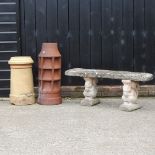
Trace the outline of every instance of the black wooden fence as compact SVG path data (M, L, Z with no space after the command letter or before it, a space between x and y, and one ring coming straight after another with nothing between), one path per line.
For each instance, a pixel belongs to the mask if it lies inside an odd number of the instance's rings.
M8 63L9 58L12 56L20 55L19 44L18 45L19 38L19 34L17 30L19 30L19 27L17 23L17 19L19 22L18 14L19 16L19 4L17 0L0 0L0 96L3 96L8 95L9 91L10 77L10 71Z
M64 76L64 70L75 67L93 68L123 70L149 72L155 74L155 4L155 0L20 0L20 9L19 7L20 16L19 21L20 29L18 29L20 33L21 53L23 55L31 55L35 62L34 69L34 73L35 81L37 81L37 56L40 51L42 42L58 42L62 57L62 85L74 85L82 83L79 79L67 77ZM154 81L149 84L154 84ZM6 0L9 1L13 0Z

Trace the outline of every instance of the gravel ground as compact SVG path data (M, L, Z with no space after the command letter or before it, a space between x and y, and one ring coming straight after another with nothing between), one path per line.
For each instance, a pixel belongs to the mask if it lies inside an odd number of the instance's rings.
M0 101L0 155L155 155L155 98L140 98L138 102L142 104L144 108L131 112L119 111L119 106L122 101L118 98L105 98L101 99L101 104L91 107L79 106L80 99L68 99L63 99L63 104L52 106L45 106L36 104L27 106L18 106L10 105L8 101Z

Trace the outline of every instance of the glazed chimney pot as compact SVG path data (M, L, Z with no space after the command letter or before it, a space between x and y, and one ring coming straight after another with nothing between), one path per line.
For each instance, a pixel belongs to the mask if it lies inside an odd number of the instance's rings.
M32 67L32 65L33 61L31 57L27 56L17 56L15 57L11 57L9 61L8 62L10 65L11 70L10 91L10 102L15 105L25 105L34 104L35 102L35 98L33 82Z
M41 51L39 55L39 87L38 102L39 104L48 105L62 104L61 91L61 56L58 49L57 44L58 43L44 43L43 42Z

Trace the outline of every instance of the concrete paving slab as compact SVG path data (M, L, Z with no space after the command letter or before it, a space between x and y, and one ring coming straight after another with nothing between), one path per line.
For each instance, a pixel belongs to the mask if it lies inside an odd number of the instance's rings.
M125 112L118 109L122 101L118 98L105 98L101 99L101 104L91 107L80 106L80 99L68 99L70 98L63 100L63 104L54 106L46 106L35 104L36 105L20 106L10 105L8 101L0 101L0 155L155 155L155 98L142 98L138 100L143 106L143 108L132 112Z

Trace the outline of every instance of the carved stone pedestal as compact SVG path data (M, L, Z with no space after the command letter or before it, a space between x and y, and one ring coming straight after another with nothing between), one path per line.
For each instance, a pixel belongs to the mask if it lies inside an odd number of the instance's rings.
M140 106L142 105L137 104L138 92L138 88L139 86L137 82L129 80L122 80L123 85L124 83L123 88L123 97L122 95L123 104L120 106L120 110L131 112L130 111L136 110L142 107Z
M96 88L97 79L95 78L84 78L85 82L85 89L83 93L83 95L86 97L81 101L81 105L87 106L91 106L95 105L99 103L99 100L95 98L97 94L97 86Z

